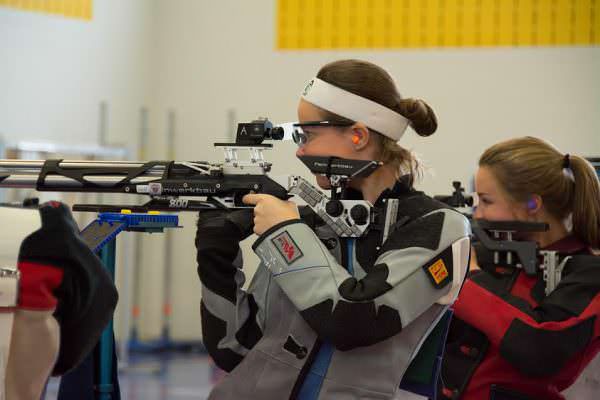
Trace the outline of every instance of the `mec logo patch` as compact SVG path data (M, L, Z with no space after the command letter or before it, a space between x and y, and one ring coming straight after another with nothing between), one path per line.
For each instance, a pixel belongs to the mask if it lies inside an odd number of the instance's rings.
M450 279L450 274L443 260L441 258L431 264L424 266L429 277L435 287L440 288L444 287L448 283Z
M292 263L304 255L302 253L296 244L290 236L286 230L271 240L279 252L284 258L288 265Z

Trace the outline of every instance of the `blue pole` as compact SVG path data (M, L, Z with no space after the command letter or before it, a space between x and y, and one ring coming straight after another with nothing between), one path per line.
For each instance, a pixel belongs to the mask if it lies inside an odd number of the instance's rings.
M97 390L99 394L98 400L112 400L114 388L112 380L113 346L113 321L112 318L102 334L99 343L99 380ZM114 282L115 272L116 242L116 238L112 238L100 251L99 256L104 266Z

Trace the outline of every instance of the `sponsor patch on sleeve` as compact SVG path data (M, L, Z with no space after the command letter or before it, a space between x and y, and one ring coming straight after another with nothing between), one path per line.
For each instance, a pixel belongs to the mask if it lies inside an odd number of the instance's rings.
M423 267L431 281L436 288L441 288L445 286L450 280L450 274L447 267L441 257L432 263L427 264Z
M272 239L271 240L274 245L286 261L287 264L290 265L298 259L304 255L286 230Z

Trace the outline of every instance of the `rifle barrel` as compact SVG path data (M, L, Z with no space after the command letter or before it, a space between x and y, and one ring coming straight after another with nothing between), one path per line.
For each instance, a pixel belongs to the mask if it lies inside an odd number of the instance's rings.
M163 177L169 162L158 162L148 166L145 162L133 161L62 160L7 160L0 160L0 187L9 188L35 188L48 191L73 190L80 188L88 188L91 192L94 186L101 190L105 188L116 188L120 182L129 177L127 184L133 185L146 183ZM54 161L40 183L40 177L44 172L46 164L53 161ZM79 179L67 176L71 173Z
M0 187L9 188L36 188L39 176L39 174L12 174L0 182ZM61 188L68 188L72 189L85 187L85 185L78 181L64 176L47 176L44 180L44 190L50 190L55 189L59 192ZM123 176L112 176L93 176L86 178L86 182L102 187L112 187L123 180ZM157 179L151 176L149 177L139 177L131 180L131 184L142 184Z
M67 169L88 168L97 168L117 169L139 168L143 167L146 163L137 161L97 161L75 160L63 160L58 163L58 167ZM0 161L0 172L17 173L24 171L33 172L39 174L47 160L19 160L5 159ZM144 173L157 176L161 176L166 165L156 165Z

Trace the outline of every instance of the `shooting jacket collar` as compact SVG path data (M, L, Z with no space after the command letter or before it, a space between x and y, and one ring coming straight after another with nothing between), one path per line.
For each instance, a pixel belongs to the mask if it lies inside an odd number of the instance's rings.
M411 186L412 176L408 174L400 177L396 182L392 188L388 188L383 191L379 196L374 205L374 206L378 206L382 205L383 199L390 198L396 198L411 194L417 193L417 191ZM350 200L363 200L362 192L352 188L348 188L343 199Z
M557 251L562 254L576 254L584 252L590 248L587 245L573 234L569 234L563 238L545 247L544 250Z

